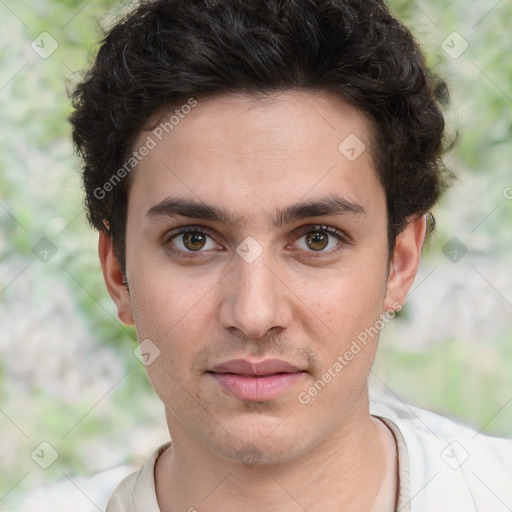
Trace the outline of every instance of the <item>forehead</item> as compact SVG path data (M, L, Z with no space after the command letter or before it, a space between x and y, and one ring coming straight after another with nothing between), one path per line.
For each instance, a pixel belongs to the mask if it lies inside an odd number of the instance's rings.
M231 94L200 101L192 108L175 107L171 110L161 112L151 129L141 133L135 145L135 149L149 142L152 147L135 169L129 197L129 205L146 211L169 196L187 197L212 204L217 203L236 212L240 218L249 221L256 211L265 210L268 218L269 212L299 199L313 200L317 197L335 193L343 195L348 201L365 204L365 209L382 209L384 193L375 173L370 152L370 136L369 125L365 117L355 109L328 95L302 91L287 91L264 97L251 95Z

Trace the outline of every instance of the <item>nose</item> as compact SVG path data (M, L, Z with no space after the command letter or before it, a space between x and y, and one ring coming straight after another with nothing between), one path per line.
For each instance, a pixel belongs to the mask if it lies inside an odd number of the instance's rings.
M284 276L280 276L278 266L272 265L271 258L266 258L263 253L256 261L249 263L237 256L232 272L227 275L223 281L224 286L219 320L222 327L235 335L256 339L263 338L271 329L280 330L290 326L292 319L291 299L292 291L286 286Z

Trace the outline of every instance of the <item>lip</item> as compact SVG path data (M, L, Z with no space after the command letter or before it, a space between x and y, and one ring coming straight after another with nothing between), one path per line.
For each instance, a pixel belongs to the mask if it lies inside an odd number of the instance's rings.
M224 362L213 367L211 371L215 373L226 373L250 376L261 376L279 373L290 373L303 371L301 369L285 361L276 359L269 359L258 362L253 362L243 359L233 359Z
M259 362L252 362L242 359L233 359L215 366L208 372L227 394L241 400L262 402L275 399L290 389L302 378L304 371L297 367L285 361L274 359L270 359Z

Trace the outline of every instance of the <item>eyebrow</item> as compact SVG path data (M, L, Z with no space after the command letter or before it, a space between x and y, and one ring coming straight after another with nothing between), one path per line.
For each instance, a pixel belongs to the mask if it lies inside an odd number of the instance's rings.
M366 211L364 207L358 203L337 195L331 195L317 200L300 203L296 203L286 207L281 210L277 209L273 221L273 226L278 227L284 224L289 224L295 221L313 217L345 215L365 215Z
M307 218L326 216L349 215L366 215L366 209L358 203L338 195L330 195L316 200L295 203L275 211L272 220L273 227L277 227ZM164 217L181 216L185 217L212 221L228 225L238 223L245 217L236 215L231 211L200 201L179 197L169 197L148 209L146 218L153 219Z

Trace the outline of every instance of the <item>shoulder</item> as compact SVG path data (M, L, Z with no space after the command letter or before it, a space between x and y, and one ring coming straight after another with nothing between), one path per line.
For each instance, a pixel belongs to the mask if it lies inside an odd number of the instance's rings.
M130 474L120 482L113 492L107 507L106 512L136 512L142 510L146 512L159 512L155 488L154 473L154 467L158 457L171 443L166 443L155 450L140 469Z
M72 502L74 511L87 512L95 512L99 509L104 511L114 488L119 482L135 469L131 466L121 466L103 471L89 477L66 476L66 478L53 484L38 488L26 495L20 505L20 510L44 512L54 512L58 510L67 510Z
M480 510L493 511L510 511L512 507L512 440L484 435L479 431L457 421L405 403L396 396L383 389L373 389L370 409L372 414L392 421L400 431L404 439L408 454L411 485L411 510L462 511Z

